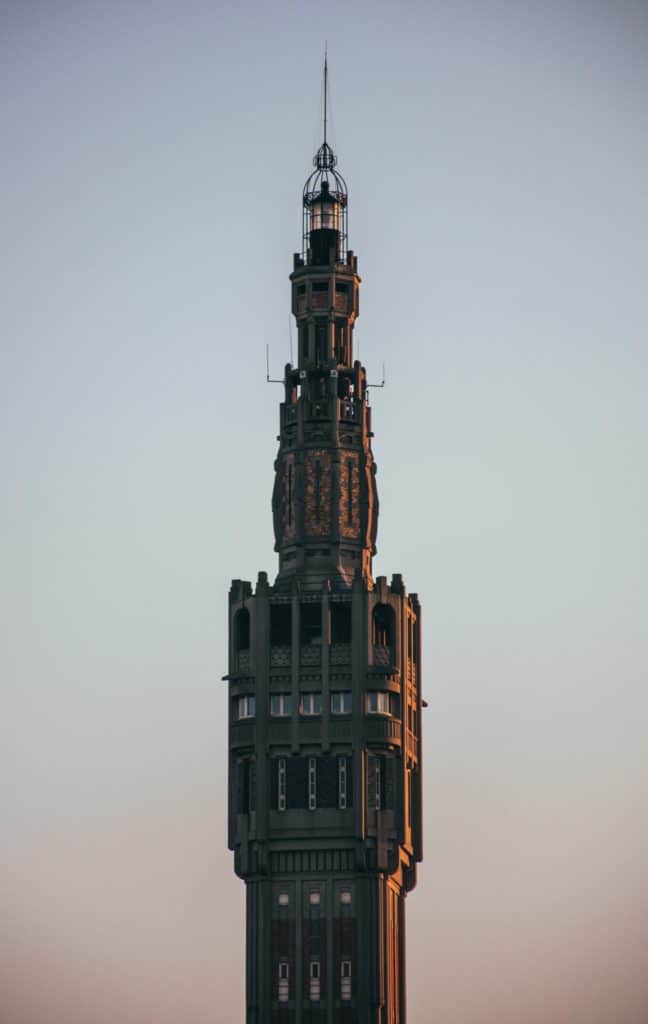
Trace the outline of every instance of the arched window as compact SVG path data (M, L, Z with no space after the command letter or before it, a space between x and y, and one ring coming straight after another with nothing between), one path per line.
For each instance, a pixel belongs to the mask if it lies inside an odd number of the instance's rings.
M394 614L392 608L384 604L378 604L374 607L372 622L373 664L388 667L393 663L394 655Z
M394 632L394 618L392 609L388 606L383 604L379 604L374 608L373 617L373 646L393 648Z

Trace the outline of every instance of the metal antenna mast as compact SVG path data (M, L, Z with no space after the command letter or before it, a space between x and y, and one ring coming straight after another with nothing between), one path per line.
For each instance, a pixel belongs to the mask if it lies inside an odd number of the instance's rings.
M327 50L327 43L325 43L325 52L324 75L324 136L323 140L326 145L327 139L327 102L328 80Z

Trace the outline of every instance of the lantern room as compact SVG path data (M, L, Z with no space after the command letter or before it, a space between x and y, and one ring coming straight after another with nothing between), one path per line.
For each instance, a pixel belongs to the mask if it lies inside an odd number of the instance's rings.
M306 182L303 192L303 259L307 265L327 266L333 263L342 262L346 259L347 225L347 190L345 181L336 169L337 159L326 140L319 149L313 161L315 169Z

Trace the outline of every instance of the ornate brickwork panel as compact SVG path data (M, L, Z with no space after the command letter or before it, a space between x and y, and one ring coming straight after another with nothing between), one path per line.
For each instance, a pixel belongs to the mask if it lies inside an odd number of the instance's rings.
M304 492L304 517L306 533L311 536L321 536L330 533L331 527L331 457L329 451L322 449L313 449L306 452L304 463L305 483Z
M295 515L295 467L294 456L289 455L284 458L282 485L282 512L283 534L284 542L288 542L294 539L296 534Z
M348 539L358 539L360 532L360 485L359 456L357 452L343 451L340 458L340 489L339 512L339 525L340 535Z

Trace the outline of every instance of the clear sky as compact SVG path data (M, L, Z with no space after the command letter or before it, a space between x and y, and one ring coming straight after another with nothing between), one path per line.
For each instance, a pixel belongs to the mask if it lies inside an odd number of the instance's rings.
M607 2L243 3L5 1L0 7L1 218L2 661L2 1024L223 1024L243 1020L243 891L225 846L226 710L226 599L230 578L275 572L270 505L280 387L265 384L265 344L277 377L289 355L289 273L300 238L300 195L319 136L322 53L329 42L334 143L350 190L349 231L363 280L357 340L372 379L387 365L388 386L373 398L380 500L377 573L400 571L424 607L426 857L408 906L409 1024L643 1024L648 1018L648 635L648 459L648 7L644 0Z

